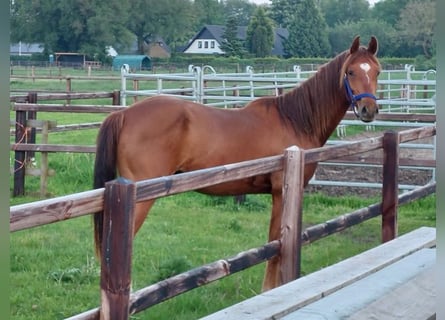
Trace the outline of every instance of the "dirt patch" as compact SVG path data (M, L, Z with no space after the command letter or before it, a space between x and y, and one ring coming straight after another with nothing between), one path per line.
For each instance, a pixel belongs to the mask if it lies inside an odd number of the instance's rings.
M355 182L382 183L382 166L366 167L360 167L352 165L328 165L320 164L315 173L316 180ZM350 186L330 186L310 185L305 189L309 192L321 192L330 196L351 195L366 196L375 195L380 195L382 191L378 188L373 188ZM400 168L398 174L398 180L399 184L414 185L424 185L431 181L433 177L431 170L412 168ZM434 159L434 154L432 149L418 148L404 148L400 147L400 158L413 159ZM380 136L382 132L373 132L371 131L353 136L343 138L342 140L353 141ZM369 157L383 159L383 150L378 150L361 154L361 158L365 160ZM427 138L414 141L409 143L426 144L431 144L434 138Z

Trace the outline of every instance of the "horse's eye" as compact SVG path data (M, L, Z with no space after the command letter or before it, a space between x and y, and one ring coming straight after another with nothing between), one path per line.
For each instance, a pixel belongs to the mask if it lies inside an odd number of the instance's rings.
M351 70L350 70L347 72L349 76L353 76L354 74L355 73Z

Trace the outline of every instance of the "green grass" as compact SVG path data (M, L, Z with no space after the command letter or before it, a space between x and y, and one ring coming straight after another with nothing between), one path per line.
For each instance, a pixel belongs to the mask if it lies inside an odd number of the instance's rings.
M266 243L270 216L270 197L266 195L249 195L243 205L235 204L232 197L212 197L190 192L160 199L156 203L134 242L132 285L134 291L175 273L234 255L241 251L260 246ZM61 319L96 307L100 304L99 275L99 265L94 256L91 217L85 216L79 218L12 233L10 239L10 289L11 319ZM264 263L203 287L196 289L160 304L132 317L132 319L195 319L260 293L264 270ZM375 246L380 243L380 222L377 218L304 247L302 251L302 273L307 274ZM94 154L53 153L49 155L49 167L57 173L48 179L48 197L55 197L91 189ZM303 223L305 227L323 222L337 216L380 201L379 197L363 198L355 196L330 197L319 193L304 195ZM435 226L435 195L400 208L398 221L400 235L421 226ZM97 133L96 129L50 134L48 143L93 145ZM38 113L38 119L57 120L58 124L66 124L101 121L105 115L50 113ZM11 198L9 205L13 205L39 200L39 177L26 177L26 196ZM43 89L58 85L65 86L64 82L53 81L42 84L36 80L35 84L25 83L11 83L14 87L20 85L29 89L38 84ZM101 91L119 88L113 85L95 82L88 85L90 91ZM40 153L36 153L36 162L40 164ZM11 112L12 120L16 116ZM11 176L10 189L13 182Z
M269 197L264 195L248 195L246 204L235 205L232 198L211 197L195 193L187 193L159 199L134 241L132 288L136 290L178 272L234 255L238 252L263 245L267 240L270 206ZM47 319L66 317L99 306L99 263L94 259L91 222L89 216L23 231L11 234L11 319ZM262 264L212 284L189 292L153 307L132 318L136 319L192 319L200 317L260 293L264 269ZM380 219L373 219L367 222L304 247L302 253L302 273L307 274L375 246L380 242ZM364 199L352 196L339 198L325 196L321 194L307 194L304 200L304 225L308 226L322 222L339 215L378 201L378 198ZM421 226L435 226L434 195L419 202L401 208L399 216L400 232L404 233Z

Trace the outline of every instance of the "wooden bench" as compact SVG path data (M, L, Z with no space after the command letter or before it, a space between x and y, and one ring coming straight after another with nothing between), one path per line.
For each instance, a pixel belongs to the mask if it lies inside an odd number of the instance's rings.
M281 319L285 320L354 319L358 320L367 319L435 319L436 290L435 286L436 230L430 227L422 227L386 243L274 289L246 300L203 318L207 320Z

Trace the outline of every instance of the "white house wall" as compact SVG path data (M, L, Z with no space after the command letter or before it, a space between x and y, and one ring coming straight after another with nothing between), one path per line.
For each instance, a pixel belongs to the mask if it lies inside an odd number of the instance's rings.
M187 53L191 53L212 54L220 54L224 52L219 48L219 46L218 42L214 39L195 39L193 43L183 52Z

